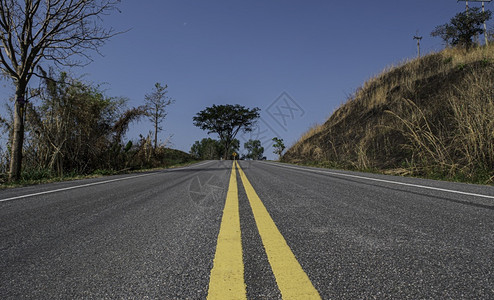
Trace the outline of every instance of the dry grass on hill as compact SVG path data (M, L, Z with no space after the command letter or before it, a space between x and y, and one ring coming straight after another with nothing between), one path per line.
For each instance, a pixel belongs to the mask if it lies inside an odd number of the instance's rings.
M333 167L363 170L375 170L393 174L425 176L474 182L492 183L494 179L494 47L482 47L466 52L460 49L449 49L407 62L399 66L389 68L379 75L369 80L350 97L347 102L334 112L324 124L311 128L283 157L283 161L299 163L315 163Z

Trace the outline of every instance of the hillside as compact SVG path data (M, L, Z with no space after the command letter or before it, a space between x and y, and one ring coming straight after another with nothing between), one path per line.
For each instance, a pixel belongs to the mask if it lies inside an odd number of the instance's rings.
M368 81L351 96L348 101L335 111L324 124L313 127L294 145L287 151L282 160L286 162L323 165L329 167L360 170L382 171L389 174L420 176L474 182L492 183L494 179L494 47L490 46L467 51L458 49L449 49L407 62L399 66L391 68Z

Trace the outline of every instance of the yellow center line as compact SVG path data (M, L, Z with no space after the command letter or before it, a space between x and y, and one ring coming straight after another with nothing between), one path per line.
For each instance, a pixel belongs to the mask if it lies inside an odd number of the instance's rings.
M283 299L322 299L297 260L260 199L244 173L240 167L236 162L240 176L252 209L257 226L260 235L270 264Z
M238 198L238 192L235 165L233 163L228 190L219 233L213 267L211 271L208 295L208 299L246 299L246 288L244 280L244 269L242 251L241 235Z

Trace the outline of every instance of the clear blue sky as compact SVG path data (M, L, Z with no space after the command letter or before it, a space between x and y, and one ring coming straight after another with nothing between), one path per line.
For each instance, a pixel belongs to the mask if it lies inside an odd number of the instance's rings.
M171 136L172 147L188 152L194 141L207 137L206 133L192 125L192 116L211 104L239 104L263 109L259 135L251 135L262 140L265 147L270 146L266 141L277 135L290 146L313 124L322 123L367 79L380 72L386 67L416 56L416 42L413 38L417 31L423 36L422 53L440 50L443 46L440 39L430 37L430 32L438 25L448 22L450 18L465 8L465 3L454 0L310 1L274 0L196 0L153 0L139 1L123 0L120 6L121 12L105 17L104 25L120 30L131 30L110 40L101 50L104 57L93 54L94 62L87 67L70 70L76 77L85 74L84 80L104 84L107 96L127 96L129 107L143 104L144 95L152 90L155 82L168 83L169 95L177 101L171 106L159 138L163 140ZM126 138L131 139L141 134L146 135L153 127L147 120L133 125ZM12 92L5 79L0 90L3 99L7 99ZM270 147L266 152L269 158L275 158Z

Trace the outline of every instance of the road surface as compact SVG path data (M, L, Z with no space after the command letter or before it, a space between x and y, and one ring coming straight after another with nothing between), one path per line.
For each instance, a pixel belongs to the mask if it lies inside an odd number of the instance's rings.
M250 299L360 299L364 298L393 299L494 299L494 188L490 187L302 167L270 162L240 161L237 167L230 161L206 161L193 166L150 173L126 175L34 186L0 191L0 299L93 299L112 298L207 299L239 297Z

